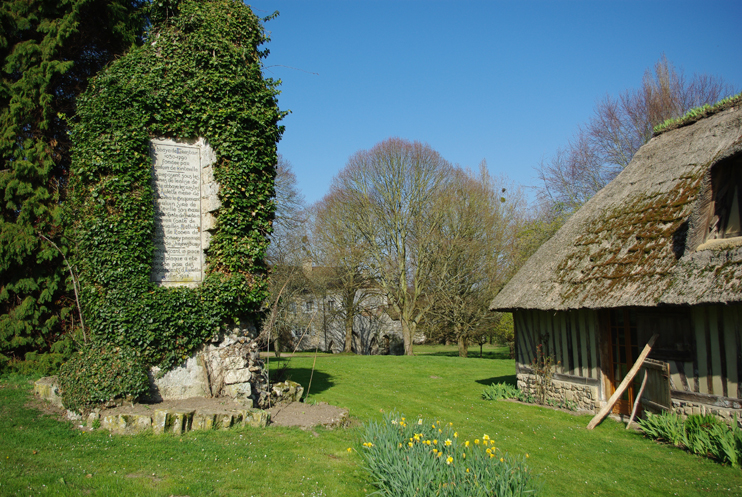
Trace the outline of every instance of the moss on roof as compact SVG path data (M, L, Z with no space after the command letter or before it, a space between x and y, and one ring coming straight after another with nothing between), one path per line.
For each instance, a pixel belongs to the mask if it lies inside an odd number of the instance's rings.
M705 117L654 137L640 149L623 172L578 210L552 238L542 245L491 303L490 310L540 309L545 310L742 302L742 244L696 250L705 229L698 216L711 194L710 169L716 164L742 155L742 98L737 95Z
M653 128L653 137L662 133L692 124L702 119L742 103L742 92L736 95L729 96L712 105L708 104L691 109L682 116L677 118L669 119Z

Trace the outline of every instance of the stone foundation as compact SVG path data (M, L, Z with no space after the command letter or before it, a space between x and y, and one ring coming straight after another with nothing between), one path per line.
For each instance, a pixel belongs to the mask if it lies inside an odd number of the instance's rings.
M219 338L208 344L178 367L164 374L155 366L150 371L150 392L147 400L152 403L164 400L177 400L195 397L230 397L250 406L263 408L267 407L269 397L267 373L262 360L259 356L258 346L256 342L245 336L228 336Z
M672 404L673 412L685 418L691 414L700 415L712 414L731 425L736 417L738 426L742 427L742 409L726 408L714 406L682 400L672 399Z
M97 419L100 423L100 428L105 429L115 434L135 434L150 430L155 434L161 434L165 433L180 434L194 430L202 430L227 429L237 426L265 427L269 421L269 413L260 409L238 409L230 412L207 412L181 409L163 410L156 409L152 414L127 414L101 415L95 412L91 413L87 420L88 426L93 426Z
M557 380L552 380L552 384L547 388L546 399L559 404L572 403L576 406L577 410L584 411L597 411L602 404L599 399L598 386L583 385ZM536 398L537 392L535 375L520 372L517 376L517 385L518 389Z

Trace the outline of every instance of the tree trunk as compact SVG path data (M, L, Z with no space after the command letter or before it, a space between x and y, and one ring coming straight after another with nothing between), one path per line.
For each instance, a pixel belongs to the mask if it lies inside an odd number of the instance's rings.
M409 323L406 319L402 319L402 331L404 343L404 355L413 355L412 337L414 336L414 331L415 327Z
M468 354L468 346L467 339L465 334L461 333L458 337L458 347L459 357L467 358Z
M345 345L344 352L348 353L352 353L353 329L353 315L346 312L345 320Z

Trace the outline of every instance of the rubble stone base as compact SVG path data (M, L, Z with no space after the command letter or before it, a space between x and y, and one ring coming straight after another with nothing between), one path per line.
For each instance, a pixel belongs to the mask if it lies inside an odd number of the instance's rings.
M552 384L547 388L546 397L547 401L552 401L560 404L573 403L579 411L595 411L600 408L598 386L583 385L557 380L552 380ZM518 389L524 392L535 397L537 394L537 387L535 375L520 372L517 376L517 385Z

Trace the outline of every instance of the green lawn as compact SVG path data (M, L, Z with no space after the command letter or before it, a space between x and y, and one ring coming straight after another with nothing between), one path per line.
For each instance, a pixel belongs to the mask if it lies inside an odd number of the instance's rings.
M514 362L506 358L506 350L485 346L483 360L476 346L467 360L456 357L455 347L415 347L415 357L318 355L308 402L325 402L349 408L352 416L360 420L380 419L383 412L395 410L412 419L420 415L431 420L453 423L461 437L473 439L488 433L499 447L517 454L529 454L529 463L543 481L542 495L696 495L701 494L742 495L742 472L646 439L616 422L608 420L591 432L584 429L590 418L512 402L490 402L480 399L483 386L500 381L514 381ZM0 391L0 495L58 494L125 495L316 495L361 496L373 491L357 453L345 449L359 447L358 430L312 431L278 428L189 433L183 437L160 436L111 437L105 432L81 433L25 407L31 387L26 379L5 378ZM289 361L288 375L307 387L315 355L302 353L290 359L271 359L271 370Z

